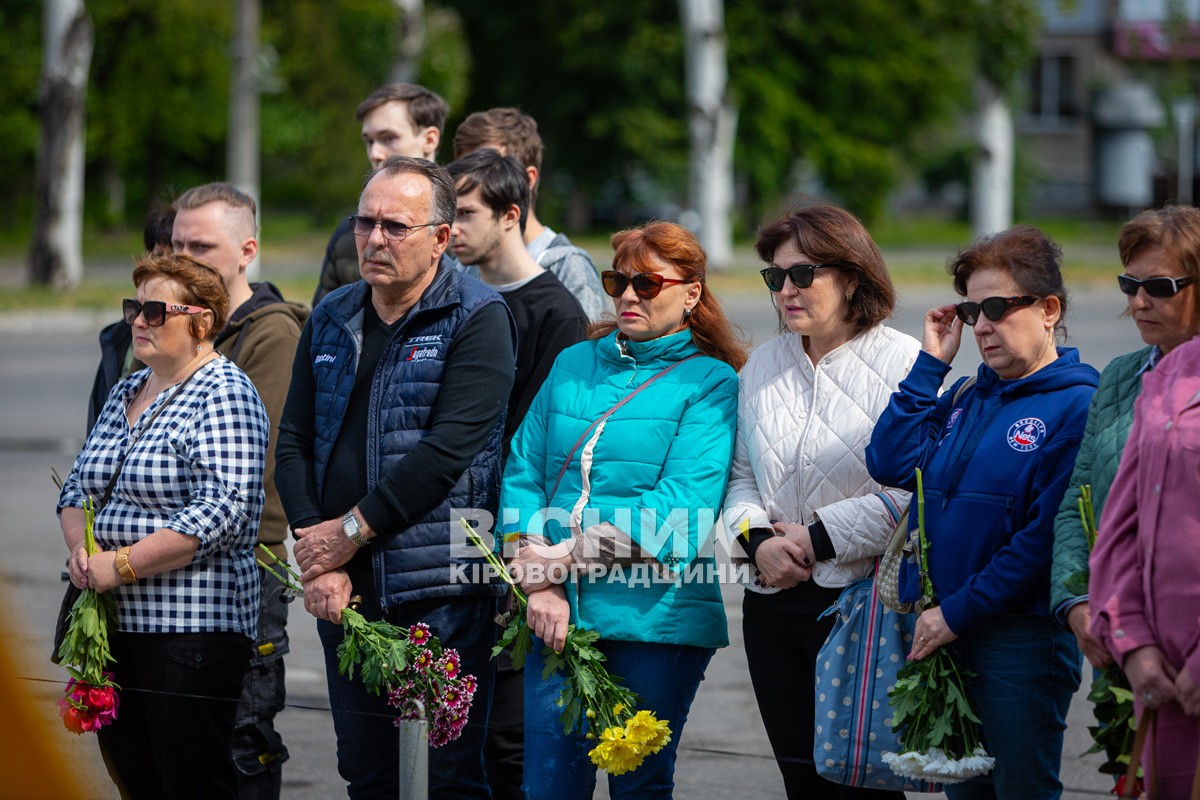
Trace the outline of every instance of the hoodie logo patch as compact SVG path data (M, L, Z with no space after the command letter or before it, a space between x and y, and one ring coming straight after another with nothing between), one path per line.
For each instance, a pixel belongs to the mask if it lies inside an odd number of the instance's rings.
M336 357L331 354L320 354L314 360L314 367L323 363L333 363L336 361Z
M1010 447L1019 452L1029 452L1038 448L1046 433L1046 426L1039 418L1025 418L1017 421L1008 429L1007 438Z
M404 360L411 362L418 362L438 359L441 355L441 343L438 337L421 337L426 341L410 340L404 344L405 350Z

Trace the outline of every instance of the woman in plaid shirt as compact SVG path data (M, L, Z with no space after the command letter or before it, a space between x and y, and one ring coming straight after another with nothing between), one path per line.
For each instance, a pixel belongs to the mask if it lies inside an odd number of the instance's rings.
M236 707L256 631L258 580L253 549L263 503L263 470L270 423L251 381L233 364L213 351L212 341L228 320L228 298L220 274L203 263L183 255L157 253L139 257L133 277L138 299L124 301L124 318L132 327L134 356L149 366L115 385L65 484L59 502L60 521L70 556L70 576L75 585L115 594L118 610L117 632L110 632L114 679L121 687L121 707L116 721L98 732L100 745L112 777L134 798L194 797L235 798L236 774L230 754ZM102 499L114 473L120 474L94 520L98 552L89 558L83 546L85 498Z

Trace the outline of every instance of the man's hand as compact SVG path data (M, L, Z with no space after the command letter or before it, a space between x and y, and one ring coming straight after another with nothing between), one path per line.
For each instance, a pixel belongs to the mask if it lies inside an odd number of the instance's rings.
M352 592L352 585L348 574L341 569L320 574L310 580L303 582L304 608L315 617L337 624L341 624L341 613L349 604Z
M565 589L560 585L553 585L528 595L527 622L532 632L540 638L556 652L561 653L564 646L568 627L570 623L570 608L565 593Z
M1090 617L1090 611L1088 602L1081 602L1071 607L1067 614L1067 622L1075 637L1080 648L1090 664L1094 667L1101 668L1113 663L1113 659L1110 653L1089 633Z
M301 582L306 583L320 575L340 567L349 561L359 549L347 536L339 518L323 522L313 526L294 530L294 535L298 540L292 550L301 571Z
M809 580L811 576L811 561L798 544L783 536L776 536L761 543L755 551L755 564L763 580L770 586L782 589L792 588L801 582Z

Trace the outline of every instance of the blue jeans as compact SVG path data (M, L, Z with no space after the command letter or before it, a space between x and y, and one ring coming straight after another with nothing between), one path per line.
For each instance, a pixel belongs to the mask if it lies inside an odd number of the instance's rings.
M424 621L445 647L459 650L462 673L475 675L479 682L467 723L459 739L438 748L429 749L429 800L491 797L484 771L483 752L494 674L490 651L497 638L496 625L492 619L497 610L496 597L450 597L402 604L388 608L386 618L394 625L405 627ZM399 734L394 722L396 711L387 706L386 697L368 694L357 672L351 681L338 674L337 648L343 637L343 627L318 619L318 632L324 649L331 707L336 736L339 774L347 781L350 799L371 798L395 800L399 792ZM358 609L369 622L385 616L363 580L355 583L355 591L367 599Z
M950 645L960 664L978 674L968 682L968 693L981 720L983 744L996 763L991 774L944 788L951 800L1056 800L1064 790L1059 775L1068 708L1081 679L1081 655L1073 634L1052 619L1022 616L1001 618L983 623L978 629Z
M609 776L609 792L612 799L671 798L677 749L692 702L715 649L689 646L600 640L598 647L607 656L606 666L611 674L622 676L622 683L640 696L639 710L652 710L659 719L669 720L672 736L670 743L656 754L647 757L639 768L620 776ZM587 755L596 743L577 730L564 736L557 700L564 680L560 671L543 680L542 640L533 638L533 651L525 663L525 789L528 800L580 800L591 798L596 784L596 769Z

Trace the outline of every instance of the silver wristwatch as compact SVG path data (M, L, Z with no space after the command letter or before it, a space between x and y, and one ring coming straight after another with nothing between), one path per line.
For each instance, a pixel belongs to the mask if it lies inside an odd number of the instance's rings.
M348 511L341 519L342 526L347 538L360 548L367 544L366 538L362 537L360 524L352 511Z

